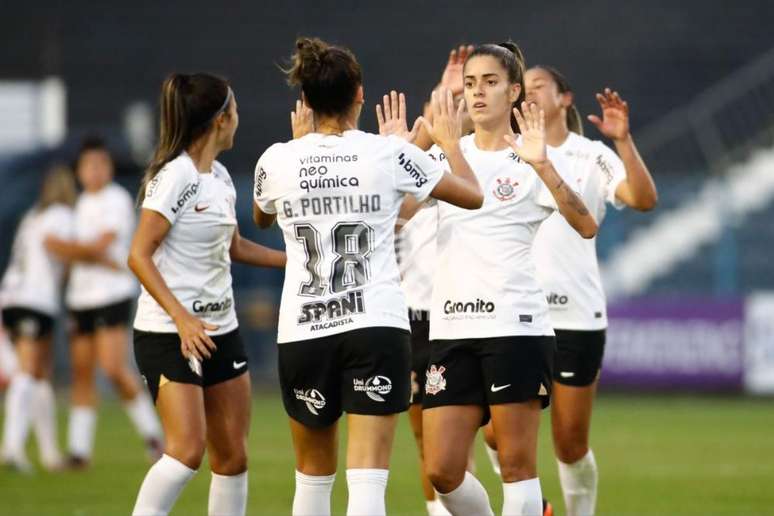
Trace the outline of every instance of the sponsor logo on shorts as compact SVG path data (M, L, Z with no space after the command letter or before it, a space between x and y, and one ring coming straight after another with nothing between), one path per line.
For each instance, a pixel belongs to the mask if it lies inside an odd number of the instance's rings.
M233 363L232 365L235 370L241 369L243 367L247 364L247 361L240 361L242 362L233 361Z
M438 367L433 363L427 371L425 389L426 394L431 395L435 395L439 392L445 390L446 386L446 380L443 376L443 374L446 370L444 366Z
M205 313L224 312L230 309L233 304L233 300L229 297L222 300L214 302L205 302L201 300L194 300L192 305L193 313Z
M326 404L326 400L320 391L315 388L305 389L297 389L293 389L296 399L304 402L308 410L314 415L319 415L318 411L324 408Z
M542 382L540 385L540 387L538 392L538 396L547 396L548 394L548 392L546 388Z
M494 393L501 391L511 386L513 384L508 384L497 386L493 383L490 388L491 392Z
M392 389L392 382L388 377L381 375L375 375L365 380L354 378L353 381L353 388L355 392L365 392L368 397L373 400L379 402L385 402L384 396L388 395Z
M472 301L464 301L446 300L443 305L444 320L469 319L493 319L497 316L494 313L496 306L493 302L477 298Z
M363 290L353 290L343 296L324 301L312 302L301 305L301 313L298 319L298 324L304 324L315 323L309 328L313 331L326 329L345 325L354 322L350 315L365 313L363 294Z
M177 214L180 209L190 200L196 195L199 189L200 185L197 181L197 183L191 183L187 184L185 188L171 209L172 213Z
M575 376L575 372L569 371L561 371L560 373L560 377L563 378L571 378Z
M509 178L496 178L497 185L493 191L494 196L501 201L507 201L512 199L516 196L516 192L515 187L518 186L518 182Z
M403 153L401 153L398 158L399 164L415 182L415 187L420 188L429 181L426 174L419 166L415 164Z

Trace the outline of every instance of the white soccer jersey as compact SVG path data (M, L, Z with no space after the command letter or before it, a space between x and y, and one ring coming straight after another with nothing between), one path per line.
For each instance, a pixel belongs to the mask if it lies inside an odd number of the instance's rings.
M148 185L142 208L156 211L169 221L171 228L153 256L153 261L171 292L190 313L208 323L219 326L217 330L206 332L211 335L221 335L238 328L232 286L230 248L237 223L235 208L236 192L229 174L223 165L215 160L210 173L199 173L189 155L185 152L164 166ZM178 332L174 322L169 315L143 287L140 294L134 327L142 331L168 333Z
M443 169L418 148L394 136L385 137L350 129L341 135L309 134L300 139L270 146L256 165L254 200L262 211L277 214L278 223L283 232L287 254L287 265L280 312L278 335L279 343L317 338L365 327L386 326L408 329L407 307L400 286L394 246L394 227L404 194L411 193L421 200L427 197L442 176Z
M532 242L538 226L557 208L553 196L532 167L520 160L510 148L497 151L482 151L476 147L473 134L462 138L461 147L466 159L475 172L484 194L484 205L478 210L466 210L439 201L439 227L437 239L437 260L433 288L430 331L430 339L458 339L529 335L553 335L546 299L537 280L531 252ZM562 158L549 150L549 156L555 168L571 186L574 182ZM434 147L430 152L445 164L445 157Z
M596 252L596 239L584 239L575 232L561 215L557 213L548 218L541 226L536 236L533 249L539 279L544 288L549 305L551 319L555 328L570 330L599 330L607 327L606 302L600 276ZM601 142L591 140L571 132L563 144L556 148L570 164L576 177L577 185L585 204L600 226L604 217L607 202L619 209L624 206L615 196L616 189L627 176L623 163L615 153Z
M46 250L44 243L46 237L51 236L64 240L72 239L73 232L73 210L64 204L54 204L40 211L34 209L28 212L21 221L14 240L9 263L0 286L0 304L5 307L22 307L32 309L55 317L60 307L60 295L63 279L64 265L56 256Z
M398 260L401 277L401 287L404 292L409 309L429 311L432 301L433 279L436 261L436 237L438 226L438 217L437 202L431 205L425 204L419 210L401 229L398 234Z
M79 196L75 209L75 239L81 243L90 243L96 241L103 233L115 233L116 237L107 250L105 254L121 267L117 270L100 264L77 262L72 267L66 293L67 306L71 309L80 310L96 308L125 300L136 295L137 285L135 278L126 266L128 254L135 223L135 212L131 196L124 188L112 182L97 192L84 192Z

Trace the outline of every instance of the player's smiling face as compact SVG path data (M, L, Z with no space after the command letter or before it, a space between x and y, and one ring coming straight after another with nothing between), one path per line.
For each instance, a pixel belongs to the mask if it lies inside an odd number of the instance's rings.
M512 105L518 98L521 85L509 83L507 71L495 57L487 55L479 55L468 59L464 71L464 93L467 109L474 124L490 126L499 124L510 120Z
M568 107L572 104L572 93L560 93L557 84L549 72L540 68L532 68L525 73L525 87L526 101L529 103L534 103L544 110L546 118L549 122L554 119L562 113L562 109Z

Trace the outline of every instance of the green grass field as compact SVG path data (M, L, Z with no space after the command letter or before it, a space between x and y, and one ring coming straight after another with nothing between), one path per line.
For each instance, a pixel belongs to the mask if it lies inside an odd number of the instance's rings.
M592 442L601 472L598 514L603 515L751 515L774 514L774 400L716 397L616 396L601 396L596 407ZM0 470L0 515L49 515L98 516L130 514L136 492L148 467L143 448L117 403L104 403L99 418L94 465L88 472L52 474L40 472L31 477ZM288 428L280 400L273 395L259 395L255 398L250 443L249 496L248 515L289 515L293 490L293 464ZM422 515L425 511L417 476L416 451L405 416L397 434L387 495L389 515ZM559 514L564 514L550 442L548 413L541 428L540 471L544 495L555 503ZM209 477L205 464L182 494L173 515L205 515ZM501 509L501 489L479 442L477 446L478 475L488 490L496 513ZM342 464L333 497L334 514L344 514L346 503L346 483Z

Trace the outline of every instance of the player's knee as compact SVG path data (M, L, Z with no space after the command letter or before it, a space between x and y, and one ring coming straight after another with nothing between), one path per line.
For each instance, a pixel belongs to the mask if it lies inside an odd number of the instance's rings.
M502 481L508 483L531 479L537 476L536 466L533 464L524 463L516 464L503 464L502 461L500 466Z
M238 450L223 456L216 456L212 454L209 456L211 469L216 474L229 476L241 474L247 470L247 455L245 450Z
M425 468L427 476L436 491L443 493L449 493L458 487L464 479L465 472L464 468L461 472L450 471L450 468L446 467L442 464L435 463L430 465L426 463Z
M196 470L200 467L205 451L205 441L203 437L198 443L194 438L189 442L179 444L167 442L165 453L179 461L191 469Z
M555 451L557 459L566 464L571 464L576 462L585 456L588 451L588 444L586 440L577 436L567 435L566 437L555 441Z

